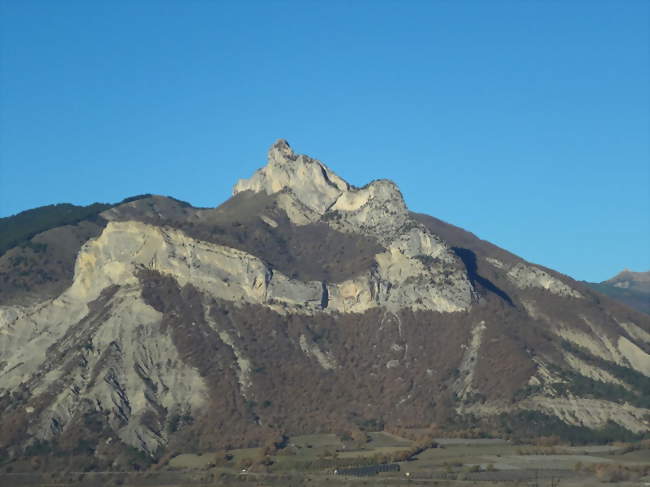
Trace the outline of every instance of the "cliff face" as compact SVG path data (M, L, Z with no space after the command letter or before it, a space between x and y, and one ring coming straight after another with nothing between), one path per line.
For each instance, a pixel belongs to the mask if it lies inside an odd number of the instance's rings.
M650 431L650 318L615 303L561 274L536 266L435 218L410 213L396 185L381 179L361 188L352 187L319 161L294 153L285 141L279 141L271 148L267 165L235 186L233 198L216 209L198 209L169 198L151 197L125 203L101 213L102 224L83 234L71 227L78 251L60 261L75 273L54 278L55 285L30 290L30 300L12 300L0 305L0 447L13 455L40 441L74 450L82 440L100 452L124 442L151 455L171 447L203 450L253 443L278 432L297 433L386 424L416 426L468 415L486 419L532 409L570 424L598 428L611 420L634 432Z

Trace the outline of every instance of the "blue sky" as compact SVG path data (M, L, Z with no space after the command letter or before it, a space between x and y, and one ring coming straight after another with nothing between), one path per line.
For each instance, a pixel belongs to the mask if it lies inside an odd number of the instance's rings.
M216 206L229 197L233 184L264 164L267 147L277 138L287 138L296 151L320 159L353 184L362 185L375 178L390 178L398 183L411 209L454 223L529 260L585 280L602 281L623 269L650 270L650 108L649 2L645 1L370 1L113 1L109 2L0 0L0 217L52 202L113 202L138 193L167 194L199 206Z

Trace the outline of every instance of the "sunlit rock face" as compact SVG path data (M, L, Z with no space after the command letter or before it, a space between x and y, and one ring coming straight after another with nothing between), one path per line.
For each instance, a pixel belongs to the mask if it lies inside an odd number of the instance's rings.
M279 140L269 149L267 165L260 169L249 179L243 179L238 181L233 190L233 195L243 191L264 192L268 195L286 191L315 215L321 215L345 192L349 190L349 185L334 173L322 163L305 155L296 155L285 140Z
M304 224L323 219L339 230L369 234L381 240L393 239L396 234L409 220L408 211L400 191L391 180L376 180L361 188L353 187L333 172L321 162L304 155L296 155L285 140L279 140L269 149L267 165L260 169L249 179L239 180L232 191L234 195L244 191L260 192L281 195L279 201L289 217L297 224Z
M643 315L611 304L570 278L525 261L444 222L409 212L399 188L389 180L377 179L360 188L350 185L320 161L295 153L283 139L269 149L267 165L234 186L235 197L218 209L198 209L166 197L154 196L111 208L70 262L75 274L63 292L28 306L0 305L0 447L16 456L40 440L64 448L81 440L105 449L130 445L152 456L170 447L214 451L227 445L259 444L268 434L310 432L332 428L355 428L355 421L380 420L388 424L426 425L449 414L471 414L479 418L531 409L572 424L597 428L613 421L635 432L648 431L645 378L650 377L650 320ZM330 272L303 274L294 264L311 241L297 230L328 236L330 245L347 249L323 264ZM584 397L571 383L588 380L596 396ZM625 393L626 405L599 390ZM275 250L264 253L266 239L272 239ZM367 260L356 258L363 244Z
M509 270L508 277L517 287L522 288L534 287L544 289L552 293L562 296L580 298L584 297L580 293L548 273L536 267L520 263Z
M353 280L332 286L329 309L344 312L363 312L374 306L386 306L392 309L409 308L450 312L463 310L470 306L472 298L472 288L456 256L442 240L411 219L399 188L390 180L376 180L361 188L355 188L336 175L324 164L308 157L295 155L285 140L278 140L269 151L267 165L259 170L248 180L241 180L235 185L234 194L244 191L263 192L267 194L277 194L279 204L297 225L321 221L342 232L363 234L375 238L388 250L377 255L375 268ZM447 281L442 285L442 273ZM438 265L429 265L434 259Z

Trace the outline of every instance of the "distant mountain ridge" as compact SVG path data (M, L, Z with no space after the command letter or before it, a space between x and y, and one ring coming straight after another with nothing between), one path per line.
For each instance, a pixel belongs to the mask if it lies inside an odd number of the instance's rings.
M626 269L610 279L604 282L619 288L628 289L633 289L650 293L650 271L642 272L634 272Z
M639 311L650 314L650 271L642 272L634 272L626 269L615 276L605 281L598 283L587 283L590 287Z
M396 184L379 178L362 187L351 186L320 161L296 153L281 139L270 148L266 165L236 184L231 198L216 208L196 208L172 198L153 195L112 206L89 218L44 230L0 256L0 454L10 458L36 451L92 457L99 467L131 462L137 454L153 461L171 451L214 451L221 448L257 445L292 434L438 425L448 428L481 427L484 431L515 436L560 434L577 440L639 438L650 433L650 317L616 302L561 273L534 264L435 217L410 212Z

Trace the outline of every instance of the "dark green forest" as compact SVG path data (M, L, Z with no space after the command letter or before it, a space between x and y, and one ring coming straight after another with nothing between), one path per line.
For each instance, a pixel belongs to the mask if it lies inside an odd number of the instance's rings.
M27 245L31 238L40 233L60 226L74 224L84 220L96 220L101 212L115 206L151 196L152 195L145 194L127 198L116 204L96 203L86 206L79 206L67 203L63 203L44 206L24 211L10 217L0 218L0 256L8 250L19 245Z

